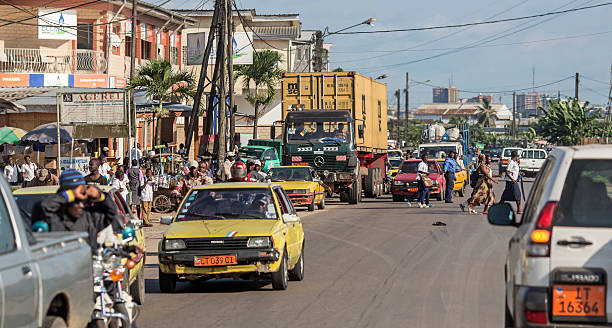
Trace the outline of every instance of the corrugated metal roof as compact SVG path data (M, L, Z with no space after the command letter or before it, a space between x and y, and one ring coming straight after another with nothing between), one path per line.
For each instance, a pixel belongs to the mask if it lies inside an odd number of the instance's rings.
M0 98L9 101L15 101L23 99L29 97L39 95L43 93L47 92L53 88L47 87L11 87L9 88L0 88Z
M298 38L300 34L300 28L297 26L253 26L249 28L251 29L258 35L263 38L270 37L279 38Z

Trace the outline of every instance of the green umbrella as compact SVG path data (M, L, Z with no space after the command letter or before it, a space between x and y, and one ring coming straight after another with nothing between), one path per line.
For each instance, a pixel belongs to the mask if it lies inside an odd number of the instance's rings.
M19 144L21 140L21 138L28 132L24 130L19 128L11 127L4 127L0 129L0 144L6 144L4 143L13 144Z

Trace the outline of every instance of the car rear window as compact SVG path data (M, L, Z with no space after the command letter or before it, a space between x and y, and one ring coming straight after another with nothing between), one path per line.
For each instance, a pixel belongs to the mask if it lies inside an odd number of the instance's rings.
M569 171L565 182L561 199L557 207L553 224L559 226L592 227L612 227L612 187L612 160L574 160Z

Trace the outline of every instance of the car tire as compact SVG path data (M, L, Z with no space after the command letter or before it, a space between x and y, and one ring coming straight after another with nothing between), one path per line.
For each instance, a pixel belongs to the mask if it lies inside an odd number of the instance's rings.
M165 274L160 271L159 269L158 273L159 287L162 293L174 293L176 290L176 282L177 278L176 275L170 274Z
M64 319L60 317L56 316L46 316L44 320L42 326L44 328L66 328L68 327Z
M462 187L458 192L459 197L464 197L465 195L465 187L466 189L465 182Z
M323 194L322 197L321 201L317 206L319 207L317 208L321 210L325 209L325 194Z
M514 322L513 316L508 307L507 298L507 296L506 295L504 305L505 303L505 322L504 327L507 328L511 328L515 327Z
M286 290L288 286L288 278L287 255L287 250L285 249L278 271L272 273L272 285L274 290Z
M130 286L130 294L135 302L139 304L139 305L143 305L144 304L145 294L145 282L143 270L144 270L144 265L139 272L138 272L136 280Z
M313 212L311 211L315 211L316 202L315 204L316 198L316 193L313 193L313 196L312 201L308 206L308 211Z
M302 281L304 277L304 250L302 247L302 253L301 251L300 257L298 261L293 269L289 271L289 279L292 281Z
M398 195L394 195L392 196L393 198L393 202L400 202L404 201L404 196Z

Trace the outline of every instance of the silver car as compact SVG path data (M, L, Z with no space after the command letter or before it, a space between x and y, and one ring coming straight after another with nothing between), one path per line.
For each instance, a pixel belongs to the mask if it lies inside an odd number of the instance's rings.
M497 204L490 208L488 218L490 223L496 225L512 225L518 228L509 242L509 249L505 266L506 299L506 327L599 327L612 325L612 303L606 297L612 294L612 285L607 282L612 273L612 146L595 145L589 146L557 148L550 153L538 175L528 198L523 216L519 221L509 204Z

